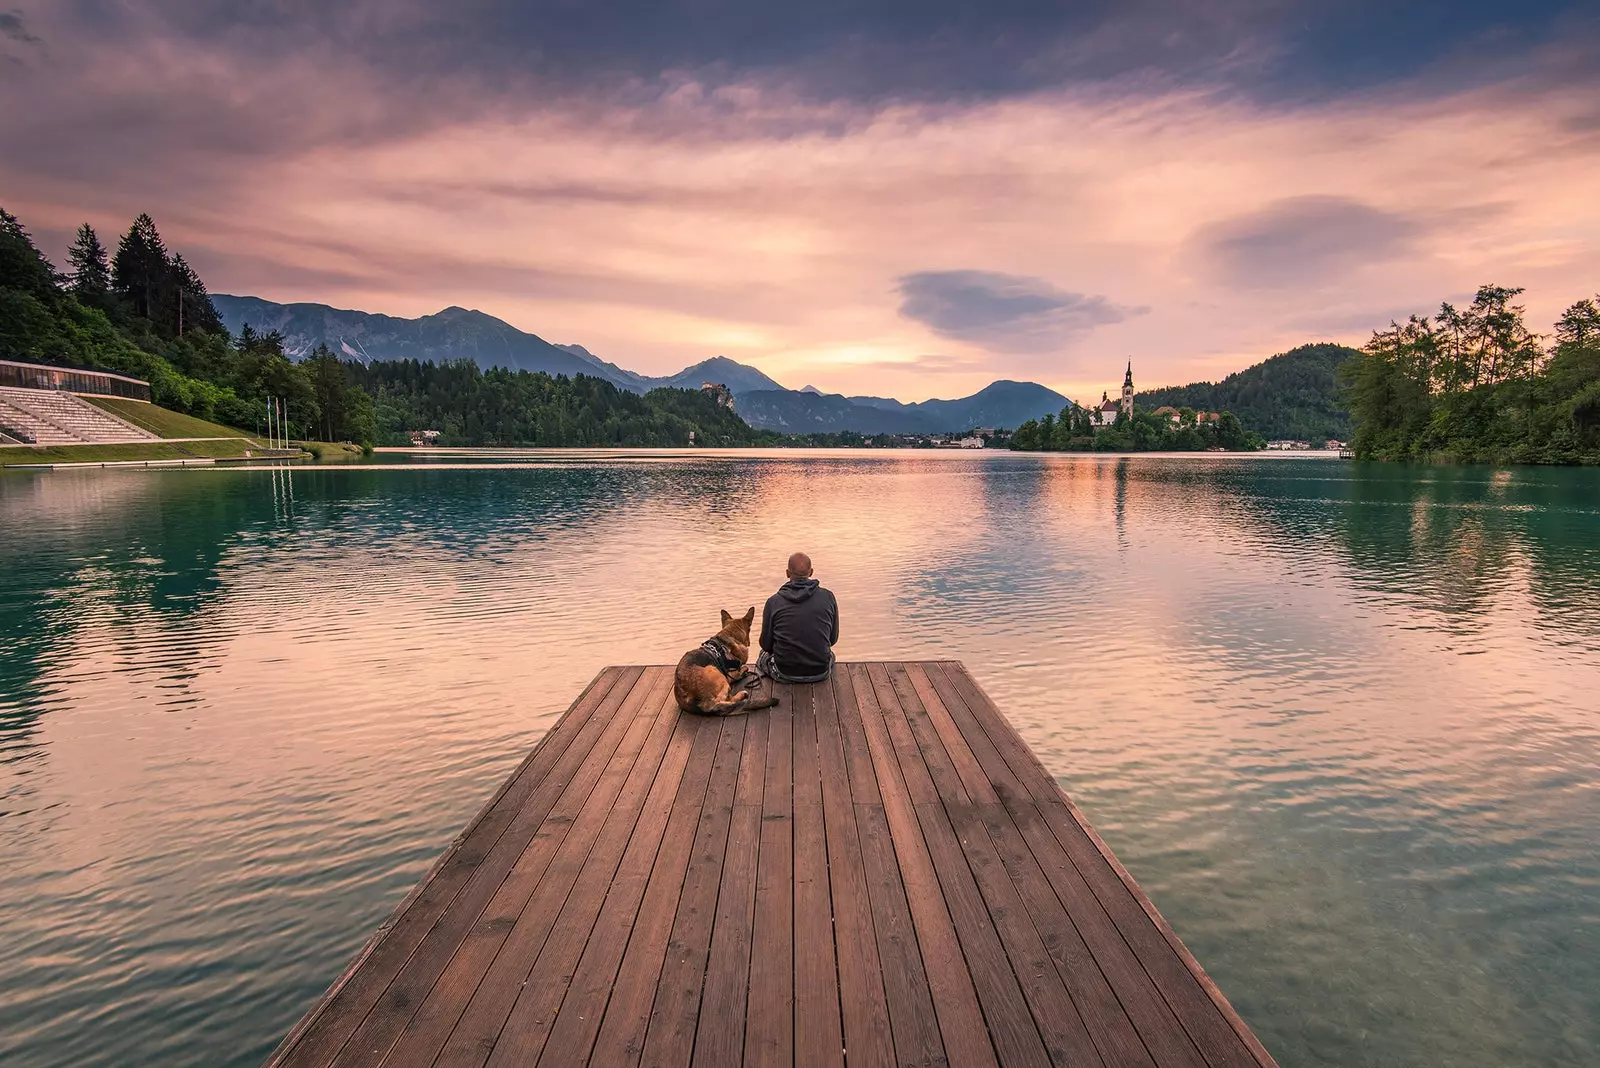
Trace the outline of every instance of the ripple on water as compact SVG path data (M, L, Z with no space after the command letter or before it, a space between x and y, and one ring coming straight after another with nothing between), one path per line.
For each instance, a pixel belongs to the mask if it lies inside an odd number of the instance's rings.
M1588 1065L1600 1062L1600 729L1588 698L1600 682L1600 483L1595 472L1383 469L1307 460L826 454L688 457L532 453L509 463L372 464L339 469L68 473L0 478L0 934L0 1060L8 1065L257 1064L601 665L670 661L711 629L718 609L760 604L792 549L806 548L843 604L843 657L963 659L1103 833L1283 1065Z

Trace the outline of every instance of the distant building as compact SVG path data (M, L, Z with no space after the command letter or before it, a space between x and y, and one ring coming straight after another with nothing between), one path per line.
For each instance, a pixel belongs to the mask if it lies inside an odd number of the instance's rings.
M984 447L984 441L982 437L975 435L956 440L952 443L955 447L962 448L978 448L980 449Z
M1156 409L1153 414L1158 417L1163 417L1167 419L1171 425L1176 426L1181 422L1181 414L1178 409L1167 404Z
M1335 439L1329 439L1324 442L1323 449L1331 451L1343 451L1348 447L1345 442Z
M442 433L438 430L413 430L406 432L414 447L427 447L435 445Z
M1273 451L1308 451L1312 448L1309 442L1300 440L1276 440L1267 443L1265 449Z
M1100 428L1113 424L1119 414L1124 414L1131 419L1134 413L1134 391L1130 360L1127 366L1119 400L1110 399L1107 391L1103 391L1101 404L1090 410L1095 423Z
M717 404L730 410L734 410L735 406L734 396L726 385L720 383L704 382L700 388L702 392L713 399Z

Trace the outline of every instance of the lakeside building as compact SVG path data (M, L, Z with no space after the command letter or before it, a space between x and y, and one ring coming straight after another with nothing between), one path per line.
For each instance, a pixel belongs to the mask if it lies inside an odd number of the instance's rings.
M151 393L149 382L116 373L80 368L0 360L0 446L38 446L124 444L157 440L159 436L131 422L113 409L116 404L131 401L150 403Z

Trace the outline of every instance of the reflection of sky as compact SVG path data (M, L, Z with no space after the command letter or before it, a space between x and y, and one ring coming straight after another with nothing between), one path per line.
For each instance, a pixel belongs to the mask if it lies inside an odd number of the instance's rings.
M669 662L714 629L718 609L761 605L790 550L805 549L842 602L844 658L962 658L1079 801L1284 1064L1582 1064L1594 1060L1596 996L1600 730L1593 717L1600 575L1592 472L1443 473L1296 460L762 453L597 464L576 453L523 466L76 474L0 478L0 842L9 861L0 889L0 1053L10 1063L113 1063L128 1054L201 1049L215 1062L255 1063L587 680L607 662Z

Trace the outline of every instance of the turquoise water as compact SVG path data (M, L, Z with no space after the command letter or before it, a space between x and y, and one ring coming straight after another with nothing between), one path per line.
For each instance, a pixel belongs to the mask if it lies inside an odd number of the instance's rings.
M1596 1065L1600 1056L1600 471L1370 468L1331 460L769 452L731 455L544 453L486 465L466 457L336 468L0 473L0 1062L8 1066L259 1063L583 685L604 664L671 661L714 629L718 611L761 603L792 549L806 549L842 603L844 658L962 658L1074 796L1282 1065Z

